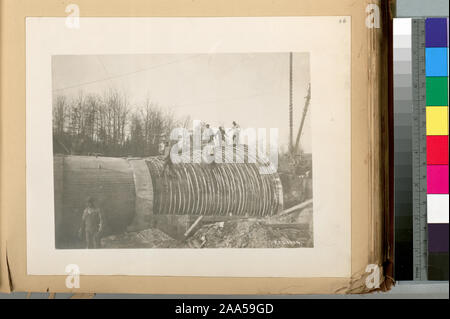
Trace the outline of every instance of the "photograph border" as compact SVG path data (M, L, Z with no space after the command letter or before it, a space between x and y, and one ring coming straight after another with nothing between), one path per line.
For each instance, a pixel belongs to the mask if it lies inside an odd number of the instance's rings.
M382 214L374 209L378 198L370 177L377 168L367 159L380 149L370 137L377 132L377 126L369 121L369 116L378 106L377 90L382 90L381 86L374 89L369 89L378 79L378 73L367 78L367 71L370 63L376 62L379 57L372 57L370 52L374 49L371 40L381 36L382 30L366 28L365 2L323 0L298 2L284 0L275 5L269 0L201 0L194 3L177 0L168 5L163 1L139 1L81 0L77 2L82 9L81 16L128 16L132 17L157 16L301 16L347 15L352 17L351 37L352 43L351 81L352 85L351 101L352 157L352 275L346 278L264 278L172 277L82 276L83 286L79 291L88 292L159 293L165 294L172 293L248 294L339 293L366 291L364 286L365 270L368 263L382 264L382 245L373 242L381 237L382 222L375 226L374 222L382 220ZM2 185L9 185L2 189L1 214L1 237L0 290L65 292L74 290L65 287L65 276L31 276L26 274L25 166L25 18L44 16L66 17L65 3L51 0L3 1L3 5L8 7L8 16L2 15L2 25L14 32L2 33L2 40L9 43L8 47L2 48L2 66L1 71L2 79L2 126Z

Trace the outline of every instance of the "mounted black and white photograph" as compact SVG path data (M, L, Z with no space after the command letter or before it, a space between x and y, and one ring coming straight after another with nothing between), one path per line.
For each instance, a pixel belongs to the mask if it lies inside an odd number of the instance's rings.
M255 53L84 55L52 55L52 109L55 245L56 249L218 248L314 248L313 211L311 105L310 56L308 52Z
M67 265L76 264L83 275L269 277L348 277L351 270L351 226L352 198L351 151L352 140L351 129L351 25L348 17L180 18L80 18L80 29L68 29L63 18L27 18L26 127L26 169L27 273L35 275L67 275Z

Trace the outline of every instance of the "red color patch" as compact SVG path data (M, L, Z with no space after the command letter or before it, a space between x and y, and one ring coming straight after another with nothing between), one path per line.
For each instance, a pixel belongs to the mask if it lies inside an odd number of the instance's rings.
M427 164L436 165L443 165L449 163L448 159L449 159L448 135L441 135L443 136L437 135L439 136L427 136Z

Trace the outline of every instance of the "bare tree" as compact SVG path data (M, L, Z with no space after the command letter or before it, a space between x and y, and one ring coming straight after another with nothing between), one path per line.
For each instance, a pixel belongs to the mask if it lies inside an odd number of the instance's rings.
M53 108L53 133L55 144L62 144L64 152L74 154L86 154L98 153L107 156L148 156L158 154L158 146L162 139L167 138L173 128L181 126L187 128L190 122L189 117L177 120L171 110L165 112L148 98L142 104L131 107L126 96L115 89L109 89L101 95L95 94L84 95L81 90L73 99L63 95L55 96Z

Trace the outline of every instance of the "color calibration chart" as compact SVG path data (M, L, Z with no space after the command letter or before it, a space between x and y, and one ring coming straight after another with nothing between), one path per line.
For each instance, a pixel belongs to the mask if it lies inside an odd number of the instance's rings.
M448 138L449 125L448 96L448 47L449 23L448 18L407 19L394 19L393 53L394 93L394 186L395 228L395 274L397 280L448 280L449 205Z
M448 18L430 18L425 20L425 63L426 85L426 114L427 186L427 210L428 232L428 269L430 280L439 275L440 264L446 259L448 265L449 233L449 168L448 155L449 151L448 144L449 121L448 102Z

